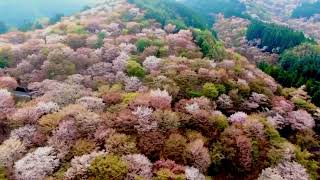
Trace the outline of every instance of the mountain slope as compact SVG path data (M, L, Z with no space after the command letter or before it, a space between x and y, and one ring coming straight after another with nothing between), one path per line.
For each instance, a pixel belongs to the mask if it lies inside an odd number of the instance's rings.
M0 86L0 178L7 176L10 179L148 179L184 179L193 180L216 179L268 179L268 177L309 179L317 177L318 157L316 150L320 145L315 132L319 127L320 110L310 103L310 99L302 89L287 89L282 87L245 58L229 49L225 49L209 30L195 29L188 24L182 27L166 22L158 22L148 16L154 8L139 9L134 5L121 0L113 0L101 4L94 8L64 19L56 24L45 29L25 33L17 32L1 35L0 60L7 63L5 68L1 69ZM19 100L15 93L17 86L27 87L32 96L31 100ZM172 19L180 17L173 13Z

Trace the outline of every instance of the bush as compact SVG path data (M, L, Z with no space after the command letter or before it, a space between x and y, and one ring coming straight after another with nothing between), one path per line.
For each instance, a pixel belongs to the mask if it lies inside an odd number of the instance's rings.
M54 114L49 114L41 117L39 121L40 129L43 132L49 132L53 130L57 127L58 127L58 126L60 122L63 118L63 115L60 113L52 113Z
M104 38L105 40L106 34L104 32L100 32L99 34L98 32L98 39L96 44L95 45L96 50L97 49L102 47L104 43Z
M4 46L0 48L0 68L3 68L8 67L12 65L14 65L14 64L16 61L14 57L17 54L22 52L18 50L18 52L14 52L13 49L9 46ZM20 36L20 34L16 34L16 38L19 40L20 40L19 38L23 38L23 40L20 41L23 42L24 42L24 37L25 36L21 37Z
M154 161L159 159L160 153L162 149L164 144L165 138L164 134L161 133L157 131L152 131L154 132L145 132L144 134L139 137L139 141L138 145L141 152L145 155L151 160Z
M152 41L148 39L142 38L144 39L140 39L136 42L135 46L136 44L137 49L139 52L143 52L145 49L146 48L152 45Z
M222 160L224 160L225 156L223 153L223 147L221 143L214 143L210 149L211 165L210 169L211 173L217 173L219 172L222 165Z
M319 170L320 164L318 161L312 159L314 155L310 153L307 150L301 151L302 150L298 147L297 146L295 154L297 162L306 168L306 169L310 176L311 174L311 179L318 179L320 175L319 175L317 171Z
M156 172L156 174L154 178L154 180L166 180L170 179L177 180L182 180L186 179L185 175L181 173L180 174L176 174L169 169L160 169L160 170Z
M128 166L125 161L121 159L121 157L114 155L109 154L111 155L100 156L95 159L91 164L89 168L89 174L95 179L99 180L114 179L114 180L119 179L125 179L126 175L128 172Z
M154 112L152 116L157 122L160 130L164 132L168 131L169 130L175 130L179 128L180 126L180 120L178 114L174 112L167 110L161 111L163 110L158 110Z
M183 164L186 163L186 154L187 140L182 135L178 134L171 134L167 140L165 142L162 154L162 157L166 159L170 159L175 161L175 162Z
M81 156L87 154L91 152L96 148L96 144L91 140L85 139L79 139L79 141L78 139L72 149L72 155L75 156Z
M137 62L133 60L129 60L127 64L127 72L129 76L133 76L140 77L140 78L144 77L146 73L143 67Z
M214 99L218 97L219 96L219 92L216 86L214 85L216 84L211 83L207 83L203 85L202 91L205 96L209 98Z
M49 78L54 78L56 77L70 75L75 73L76 71L76 65L73 63L69 61L68 55L61 50L59 49L58 49L51 51L48 55L48 61L45 65L44 63L44 69L47 74Z
M77 34L72 34L68 35L66 40L66 44L71 47L71 48L75 50L79 48L84 47L86 44L86 36Z
M228 125L228 120L226 116L221 113L222 114L218 113L220 114L217 114L209 118L209 119L214 126L219 132L223 132L223 130L227 128L229 124Z
M132 140L132 138L124 134L114 134L106 140L106 142L105 146L108 152L120 155L125 155L132 154L137 152L136 143L136 142Z
M201 49L202 53L207 57L211 59L219 60L223 60L226 56L227 55L224 47L222 43L217 40L212 34L213 33L207 30L205 31L198 30L194 30L193 33L194 38L196 42Z
M0 180L7 180L8 179L6 173L5 168L1 167L0 168Z
M0 58L0 68L4 68L9 66L9 64L8 59L1 57Z

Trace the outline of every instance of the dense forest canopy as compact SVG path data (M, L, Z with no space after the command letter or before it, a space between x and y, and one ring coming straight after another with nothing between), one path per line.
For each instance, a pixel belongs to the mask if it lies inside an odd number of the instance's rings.
M213 23L214 21L214 15L217 14L222 13L226 17L236 16L239 17L243 17L245 16L246 6L238 0L182 0L183 3L191 8L195 11L199 13L202 17L206 17L206 18L209 23Z
M179 29L193 29L193 37L196 43L198 44L202 51L204 56L213 59L221 60L227 55L221 42L218 41L216 34L213 30L206 30L204 29L209 28L207 23L210 23L201 18L202 16L197 12L192 10L186 6L181 3L169 0L156 0L152 1L138 0L129 0L129 1L146 10L145 14L145 18L150 19L154 19L161 23L162 25L169 24L169 23L175 25Z
M307 85L307 89L309 93L312 97L314 103L319 106L320 104L320 45L304 44L301 45L293 48L284 52L281 56L280 60L279 65L269 65L264 63L260 65L261 69L272 76L283 85L287 87L299 87L303 85Z
M320 14L320 1L316 1L318 2L305 2L303 3L299 6L293 11L292 16L294 18L309 18L317 14Z
M205 4L196 8L176 0L104 0L105 2L69 16L58 14L50 19L47 25L26 22L16 30L0 35L0 180L158 180L315 180L319 179L320 161L320 108L316 106L320 95L320 48L314 41L305 37L303 33L283 26L230 16L240 7L237 17L242 14L243 6L237 1L191 1ZM257 1L256 5L267 6L276 12L292 0ZM207 14L222 7L226 17L217 15L217 24L213 25ZM273 64L261 63L258 70L255 59L274 58ZM253 0L240 0L246 4ZM274 3L280 6L274 9ZM245 55L250 50L250 56Z
M209 24L205 21L206 20L190 8L182 4L183 3L176 2L172 0L151 0L153 1L145 0L129 0L130 3L134 3L135 4L139 7L144 9L146 11L145 13L145 17L150 19L154 19L161 23L163 25L171 23L175 25L180 29L185 29L189 27L191 27L203 29L209 26Z
M313 42L313 40L306 37L305 36L302 31L296 31L285 26L278 25L273 23L267 23L260 21L253 20L247 30L246 37L249 40L260 40L259 46L260 48L264 48L266 51L271 52L281 53L285 50L296 46L304 42Z

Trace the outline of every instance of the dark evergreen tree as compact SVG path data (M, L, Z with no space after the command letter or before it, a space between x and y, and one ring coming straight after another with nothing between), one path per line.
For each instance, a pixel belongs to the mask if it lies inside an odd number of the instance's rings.
M314 45L310 44L306 43L286 51L281 55L279 65L272 65L265 63L258 64L261 69L268 74L275 78L281 84L286 87L299 87L303 85L306 85L307 90L313 101L316 105L320 105L320 45Z
M246 36L248 40L260 39L261 40L261 44L259 46L260 48L264 48L266 51L271 52L281 53L285 50L296 46L302 44L300 43L309 42L314 42L314 40L312 39L306 38L302 32L293 30L287 27L269 23L266 23L259 21L254 20L248 28Z

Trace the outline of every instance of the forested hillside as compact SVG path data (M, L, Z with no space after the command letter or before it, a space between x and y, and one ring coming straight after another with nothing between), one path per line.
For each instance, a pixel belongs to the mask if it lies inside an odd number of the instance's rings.
M208 22L212 24L214 21L215 15L221 13L225 15L223 16L229 17L234 16L241 17L245 17L246 7L245 5L238 0L200 0L202 1L196 0L183 0L185 1L181 1L188 6L201 15L201 16L206 18Z
M269 180L318 180L320 160L320 110L312 101L306 90L311 94L314 88L307 84L307 89L283 86L270 76L257 68L253 60L242 56L233 45L236 40L230 39L238 36L243 42L236 47L252 47L259 49L245 40L246 30L250 23L248 19L234 18L224 19L220 16L217 35L202 15L180 2L165 0L108 0L103 3L69 17L65 17L43 29L24 32L14 31L0 36L0 180L76 180L80 179L97 180ZM266 33L272 36L278 31L285 37L280 44L270 44L281 48L280 61L276 67L284 71L300 73L298 78L318 80L319 45L305 44L307 40L299 33L270 24L272 32L265 32L269 27L259 29L259 39ZM272 55L260 49L260 57ZM288 40L290 46L284 44L283 40ZM228 36L223 32L234 33ZM309 66L302 66L306 61Z
M304 44L299 46L292 49L288 50L281 55L279 66L275 66L264 64L259 65L262 69L262 70L274 77L278 82L287 87L299 87L305 85L307 90L312 97L313 101L316 105L320 106L320 49L319 45Z
M249 40L254 40L258 39L260 48L262 48L267 51L270 52L282 53L286 49L294 47L302 43L307 42L313 43L315 41L313 40L305 37L305 35L300 31L296 31L284 26L278 25L276 24L266 23L259 21L252 21L247 31L246 38Z
M163 25L170 23L175 25L180 29L185 29L189 27L191 27L203 29L209 26L208 22L202 17L191 9L181 3L170 0L155 0L151 1L147 0L129 0L130 3L134 3L135 4L139 7L144 9L146 11L145 13L145 17L150 19L154 19L161 23Z
M219 16L213 28L217 31L218 36L223 42L226 47L231 48L236 52L246 57L251 63L256 64L260 62L267 62L273 64L278 63L279 55L274 52L269 52L262 49L259 43L260 40L249 41L246 37L248 27L251 23L251 21L247 19L236 17L226 18L222 16Z
M221 18L215 26L218 32L219 37L230 47L234 48L236 51L250 59L252 63L257 63L262 70L273 77L282 85L286 87L300 87L304 85L306 86L306 90L312 98L312 101L318 105L320 101L319 74L318 70L319 68L319 47L313 40L305 37L302 32L298 32L283 26L255 21L248 22L248 20L237 18L231 18L229 19Z

